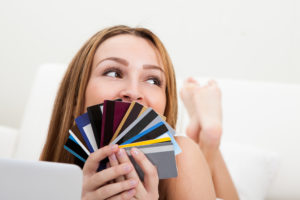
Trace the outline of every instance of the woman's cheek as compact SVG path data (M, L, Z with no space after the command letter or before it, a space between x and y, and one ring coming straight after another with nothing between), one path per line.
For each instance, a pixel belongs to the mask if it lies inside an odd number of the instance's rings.
M118 85L113 83L107 83L107 81L91 80L90 79L86 92L86 107L98 104L105 102L103 101L108 99L110 100L115 99L117 96Z
M165 91L160 88L147 88L149 89L144 89L146 100L149 107L151 107L157 112L163 115L166 105L166 98Z

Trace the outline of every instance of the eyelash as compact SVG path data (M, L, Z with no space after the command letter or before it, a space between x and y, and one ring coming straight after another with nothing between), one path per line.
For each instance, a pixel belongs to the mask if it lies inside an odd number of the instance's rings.
M114 78L122 78L123 76L123 74L121 70L117 67L112 67L107 69L103 72L103 74L101 75L107 76L109 73L114 72L118 75ZM160 87L161 87L162 83L160 79L158 77L154 76L151 76L147 77L146 81L151 80L153 80L155 86L156 85Z
M148 77L147 80L153 80L155 85L159 86L160 88L161 84L161 80L159 78L151 76L152 77Z
M104 77L105 76L109 74L109 73L114 72L117 74L116 78L122 78L123 74L121 70L119 68L115 67L113 67L106 69L103 73Z

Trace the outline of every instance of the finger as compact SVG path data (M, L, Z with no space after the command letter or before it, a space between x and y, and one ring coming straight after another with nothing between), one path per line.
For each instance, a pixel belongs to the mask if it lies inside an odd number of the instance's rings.
M142 170L144 174L144 185L147 191L150 192L156 192L157 190L158 185L159 181L157 169L149 160L145 155L143 152L136 148L132 148L131 150L131 154L136 162L140 167Z
M117 158L120 163L130 163L132 166L132 164L125 150L121 148L120 150L119 148L119 150L116 155L117 155ZM135 178L139 178L137 172L134 170L131 171L131 172L124 176L128 179L133 178L137 179Z
M128 163L123 163L123 164L105 169L95 174L90 178L89 183L89 190L93 190L97 188L102 186L108 182L117 178L118 177L126 174L133 170L133 166Z
M118 145L110 145L99 149L91 154L90 155L86 161L83 170L83 174L94 173L96 172L99 166L99 162L113 153L114 153L118 151Z
M120 194L116 196L109 198L107 199L110 200L124 200L131 199L136 193L136 189L130 189L130 190L123 192Z
M109 156L109 162L111 166L115 166L119 165L119 163L117 159L115 154L113 154ZM118 177L116 178L116 182L119 182L125 180L125 177L123 176Z
M119 196L118 194L122 192L125 194L120 194L120 198L121 197L122 197L121 195L125 195L125 197L127 197L131 198L132 192L128 193L128 190L130 190L136 187L138 183L138 181L134 179L129 179L131 180L127 180L120 182L107 185L104 186L95 191L97 196L102 198L105 199L109 198L115 195Z
M106 168L110 168L111 166L109 162L106 163ZM111 184L114 183L114 180L112 180L107 183L107 184Z

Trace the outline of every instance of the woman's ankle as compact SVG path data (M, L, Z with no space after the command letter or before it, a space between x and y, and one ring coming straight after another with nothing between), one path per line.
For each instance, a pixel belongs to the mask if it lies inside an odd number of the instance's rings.
M222 128L221 124L214 124L210 125L207 125L203 126L199 135L200 136L199 140L199 144L202 149L209 152L212 151L212 152L218 149L219 149L222 132Z

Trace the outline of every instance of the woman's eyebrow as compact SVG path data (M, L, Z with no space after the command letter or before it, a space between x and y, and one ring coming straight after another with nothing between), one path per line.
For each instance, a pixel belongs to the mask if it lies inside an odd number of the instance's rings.
M161 71L164 75L165 74L164 70L160 67L155 65L146 64L142 66L144 67L142 68L147 69L153 69Z
M128 66L129 62L128 64L128 61L122 58L116 57L107 57L109 58L105 58L99 61L96 65L97 66L104 61L109 60L111 60L122 64L126 66Z
M130 65L128 64L130 63L126 60L122 58L116 57L107 57L109 58L105 58L99 61L96 65L97 66L101 63L107 60L109 60L117 62L122 64L126 66ZM161 67L154 65L148 64L143 65L143 68L146 69L155 69L160 71L164 74L165 73L163 69Z

